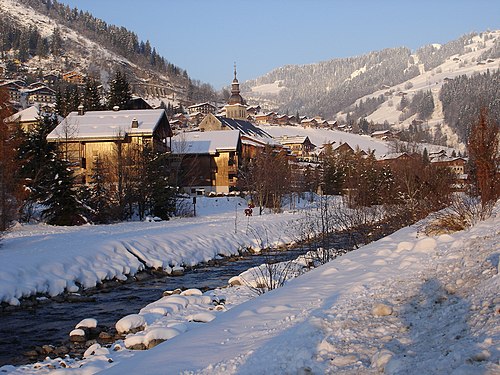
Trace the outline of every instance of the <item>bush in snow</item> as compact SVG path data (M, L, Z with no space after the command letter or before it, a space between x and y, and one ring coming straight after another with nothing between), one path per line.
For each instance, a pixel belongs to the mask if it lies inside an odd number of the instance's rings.
M491 216L493 207L492 205L483 205L478 197L473 197L463 194L454 196L451 206L435 214L433 219L425 226L423 230L426 235L437 235L447 233L452 233L470 228L478 222L486 219Z

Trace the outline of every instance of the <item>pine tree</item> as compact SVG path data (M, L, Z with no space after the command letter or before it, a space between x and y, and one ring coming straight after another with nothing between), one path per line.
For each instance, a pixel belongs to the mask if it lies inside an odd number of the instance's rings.
M48 224L55 225L80 225L85 223L86 221L83 215L84 208L77 195L77 191L75 187L75 179L72 171L67 161L61 159L59 155L54 152L48 166L48 176L50 180L50 196L42 204L47 207L42 211L42 216L46 219Z
M32 208L39 202L47 199L50 192L49 175L47 170L51 159L55 150L53 144L48 143L46 137L54 128L57 124L57 119L51 115L42 115L39 119L37 124L24 135L23 140L18 149L18 157L22 162L22 166L20 170L20 176L24 179L28 193L23 205L22 214L22 220L29 221L33 214Z
M99 94L98 83L95 79L88 77L85 82L85 87L83 95L83 104L86 111L98 111L102 109L101 98Z
M55 56L60 56L62 55L63 43L61 35L59 28L55 27L53 31L51 42L51 53Z
M422 156L423 163L426 165L428 165L430 162L427 148L424 148Z
M167 156L163 154L159 154L151 153L151 157L147 164L148 186L149 194L148 207L150 214L159 217L164 220L168 220L175 211L175 189L170 184L169 178L170 172L168 168L168 164L166 160Z
M110 110L117 106L121 109L127 109L128 104L132 97L130 86L125 75L119 69L115 73L114 78L109 82L108 107Z
M92 221L95 223L108 223L113 220L114 216L113 211L113 204L109 187L109 172L102 157L97 156L94 160L91 178L92 181L89 187L89 198L87 202L92 212Z

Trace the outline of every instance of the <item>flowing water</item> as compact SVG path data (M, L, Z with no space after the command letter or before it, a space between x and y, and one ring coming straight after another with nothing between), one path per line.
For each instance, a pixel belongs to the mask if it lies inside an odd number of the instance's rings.
M93 301L59 302L52 300L34 306L30 308L16 309L0 313L0 366L7 364L21 364L29 362L23 353L35 347L50 344L56 346L61 345L68 340L70 331L84 318L96 318L99 325L112 326L122 317L129 314L136 313L144 306L162 297L163 291L176 289L195 288L205 290L225 286L230 278L237 275L250 268L266 262L269 258L269 253L256 255L248 255L233 259L222 259L215 264L197 267L187 272L182 276L175 277L164 275L157 275L146 280L120 284L114 287L101 290L97 289L85 292L85 296L91 297ZM284 261L295 259L309 249L297 247L289 250L272 253L273 261ZM345 235L337 235L331 244L336 248L347 248L348 240Z

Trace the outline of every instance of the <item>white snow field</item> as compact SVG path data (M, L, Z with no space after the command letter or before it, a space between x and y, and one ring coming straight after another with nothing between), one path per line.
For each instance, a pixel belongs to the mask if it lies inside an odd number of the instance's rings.
M83 360L60 358L20 367L4 366L0 372L14 374L223 374L480 374L500 374L500 280L498 275L500 250L500 210L498 205L493 217L465 231L430 237L420 231L422 224L404 228L391 235L363 247L291 280L283 287L256 297L247 286L233 286L203 293L191 289L180 295L166 296L119 322L119 326L143 324L146 330L132 334L108 348L94 346L87 351ZM125 346L150 343L154 339L167 340L148 351L129 351Z

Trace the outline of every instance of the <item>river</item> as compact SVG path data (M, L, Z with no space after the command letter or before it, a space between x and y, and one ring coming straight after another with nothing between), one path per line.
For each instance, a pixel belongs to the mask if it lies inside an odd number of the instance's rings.
M222 259L211 265L203 265L188 271L182 276L174 277L158 273L151 277L144 280L119 284L111 288L102 289L98 288L81 293L86 297L90 297L93 301L80 301L74 302L50 300L32 307L0 312L0 366L7 364L20 364L29 363L23 353L36 347L48 344L56 346L61 345L68 340L70 331L84 318L96 318L100 325L112 326L123 316L137 312L146 305L161 298L165 290L195 288L206 290L225 286L230 278L239 274L250 268L266 262L269 258L269 253L264 254L246 255L232 259ZM308 251L310 248L297 247L284 251L275 251L271 253L274 261L285 261L294 259ZM348 236L342 235L335 235L331 243L334 248L349 248Z

